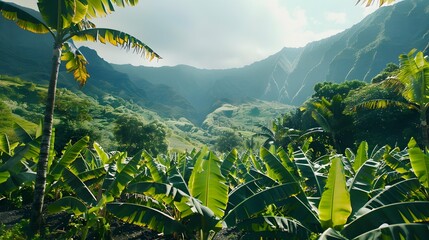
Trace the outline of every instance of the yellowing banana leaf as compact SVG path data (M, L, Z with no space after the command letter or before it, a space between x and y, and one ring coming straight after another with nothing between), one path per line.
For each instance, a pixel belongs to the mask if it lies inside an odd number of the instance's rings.
M127 50L131 49L136 53L141 54L151 61L155 58L160 59L162 58L149 47L141 41L134 37L126 33L117 30L104 28L92 28L70 34L74 41L88 41L105 43L109 43L115 46L119 46Z
M87 80L90 76L87 71L86 65L88 64L87 60L85 58L77 48L71 43L67 42L63 44L61 59L61 60L66 62L65 66L67 71L69 72L73 72L73 75L75 79L81 86L85 85L85 84Z
M137 4L139 0L87 0L88 4L88 17L101 17L111 13L114 11L114 5L121 7L124 7L125 5L129 5L133 6Z
M21 28L30 31L30 32L42 34L50 32L49 28L41 21L33 16L17 7L14 6L8 3L1 1L0 4L0 10L2 15L7 19L13 21Z
M347 222L347 219L351 213L352 209L351 206L350 195L347 189L345 176L344 172L344 168L340 156L335 156L332 160L331 166L329 172L327 182L318 207L319 211L319 217L323 228L326 229L331 227L335 229L340 228Z
M38 0L38 7L41 14L45 22L49 27L58 31L62 29L68 28L74 24L78 23L85 19L87 14L88 6L86 0L58 0L54 1L48 0Z

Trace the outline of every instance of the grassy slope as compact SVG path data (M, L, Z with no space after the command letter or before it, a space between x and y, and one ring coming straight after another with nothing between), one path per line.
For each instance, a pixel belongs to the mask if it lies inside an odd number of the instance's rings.
M177 119L169 118L162 118L154 112L143 108L136 104L110 95L97 100L84 94L83 92L72 92L65 89L59 89L57 96L57 109L56 124L60 121L61 116L60 112L61 104L72 99L78 104L83 103L89 104L89 113L92 119L88 123L94 128L99 130L101 137L99 141L102 146L109 150L115 150L115 141L112 132L114 119L121 114L130 114L138 116L146 122L157 121L161 122L168 128L167 135L167 139L170 149L180 151L190 150L206 145L211 146L219 133L226 130L231 130L238 131L245 137L250 137L254 132L258 130L254 125L261 124L267 125L270 120L277 116L290 110L292 107L281 104L262 101L256 101L235 106L227 104L223 105L208 115L204 122L202 127L197 126L187 119L182 117ZM36 119L40 119L43 106L43 102L42 98L30 101L21 91L26 91L27 87L31 86L31 83L20 79L0 75L0 98L12 111L12 117L0 123L0 132L13 136L12 122L16 122L33 134L36 127ZM46 87L39 85L33 85L33 91L40 95L46 94Z

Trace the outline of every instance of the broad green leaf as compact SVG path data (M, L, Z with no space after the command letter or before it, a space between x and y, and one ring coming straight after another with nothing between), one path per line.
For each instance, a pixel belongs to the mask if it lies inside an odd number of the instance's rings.
M362 206L359 210L356 215L357 217L366 213L373 209L381 207L385 205L402 202L408 200L409 197L413 195L413 193L417 191L421 186L419 182L415 177L411 179L403 180L394 184L390 186L385 187L382 191L372 198L366 202L364 206Z
M94 142L93 145L93 147L96 152L98 157L99 157L103 164L110 164L111 162L108 155L107 154L100 145L96 142Z
M106 207L107 211L108 211L116 217L128 223L134 224L140 226L147 227L155 231L166 234L181 233L185 231L185 227L179 222L173 218L162 212L156 209L145 206L135 204L127 203L122 203L116 202L114 203L108 203Z
M7 19L13 21L21 28L30 32L42 34L50 32L49 28L41 21L35 17L31 15L25 11L18 8L8 3L1 1L0 2L0 10L2 15Z
M87 208L84 202L82 202L79 198L68 196L66 196L52 203L48 206L48 212L52 214L57 213L64 211L71 212L75 215L78 216L83 214L87 212Z
M319 217L324 230L331 227L335 229L339 228L345 224L352 210L351 207L350 195L347 189L345 176L344 174L344 170L340 156L335 156L332 160L331 167L328 176L327 182L318 207L319 211Z
M25 166L24 161L28 160L32 160L35 162L37 162L39 155L40 148L40 144L39 140L34 140L21 147L15 148L15 154L10 158L2 165L0 165L0 171L8 171L13 174L14 173L19 173L23 170L21 168Z
M187 184L184 179L182 175L181 175L176 167L173 167L168 170L168 182L172 184L175 188L179 189L188 195L190 195L190 193Z
M228 205L227 209L228 211L235 207L239 204L255 194L267 188L272 187L276 185L278 185L275 181L270 178L266 177L266 178L255 179L250 181L248 181L236 187L230 192L228 200Z
M411 139L408 145L408 149L411 165L414 171L414 172L424 187L429 188L429 157L427 154L423 153L421 149L418 146L415 140Z
M313 164L304 153L303 151L299 150L295 152L294 153L294 161L297 167L302 178L305 179L306 186L315 189L315 193L311 196L316 197L320 197L322 193L323 189L323 184L319 179L318 175L314 167L313 168Z
M281 183L296 182L296 181L294 177L282 164L280 160L264 147L261 147L260 152L260 156L261 160L265 163L267 170L267 175L273 179Z
M151 197L158 201L161 201L167 204L171 204L173 201L180 202L182 201L182 198L189 198L189 195L178 189L173 187L173 186L165 183L149 182L140 182L131 184L127 187L126 192L131 193L143 193L147 196Z
M150 174L154 182L165 183L166 179L167 179L166 174L166 167L161 164L157 161L145 151L143 153L143 157L145 164L145 166L149 168Z
M109 187L106 194L107 195L107 199L108 201L112 201L114 197L119 197L122 192L128 184L130 182L131 182L138 173L139 168L139 164L142 159L142 152L139 152L130 160L120 172L116 174L114 180Z
M306 228L299 222L293 219L283 217L271 216L265 216L263 217L258 217L245 220L237 224L236 229L244 231L243 239L294 239L298 240L305 239L310 239L311 231Z
M226 157L222 162L221 167L221 172L224 177L227 177L230 173L231 171L235 171L234 166L235 163L238 159L238 151L235 149L233 149Z
M342 236L340 232L332 228L327 228L318 239L319 240L349 240L343 236Z
M2 172L0 172L0 184L7 181L9 179L10 175L10 173L6 171Z
M13 128L15 134L19 140L20 142L25 143L31 142L33 139L33 138L29 132L23 127L19 124L18 123L14 123Z
M296 196L301 190L299 184L294 182L295 183L288 183L268 188L257 193L247 198L241 202L235 207L228 212L224 218L225 223L230 227L234 226L236 223L249 218L265 210L269 205L273 204L280 207L280 203L289 198Z
M200 200L204 206L206 206L213 211L216 216L220 218L224 215L228 200L228 188L225 177L221 173L220 167L221 163L219 159L211 152L207 156L203 158L199 158L196 163L192 172L188 185L191 195L192 196Z
M429 202L425 201L423 202L402 202L383 206L379 208L374 209L363 215L346 225L345 225L343 230L341 231L343 235L350 239L357 237L362 234L377 229L384 224L388 224L415 223L425 222L429 221Z
M85 183L85 185L89 186L93 184L101 182L102 180L105 176L107 172L105 168L104 167L101 167L79 173L78 176L81 181Z
M379 163L370 159L365 161L363 165L361 165L359 169L356 169L357 172L350 185L349 188L353 212L355 212L363 206L368 201L370 197L370 193L373 187L373 183Z
M298 170L296 165L292 161L289 156L287 152L281 147L277 150L277 155L279 159L280 159L282 164L286 170L292 174L298 175L297 174L297 170Z
M54 165L51 172L50 173L53 177L55 180L59 179L63 170L73 163L80 154L83 149L86 148L89 141L89 137L87 136L81 139L74 144L70 146L69 145L61 158L58 163Z
M88 205L96 205L97 200L91 191L85 183L77 176L72 172L67 169L64 169L63 172L64 182L75 192L77 197L82 200Z
M2 134L0 134L0 151L5 153L9 155L11 155L10 143L9 142L8 136L4 133Z
M366 141L362 141L359 146L355 157L353 165L353 169L356 171L364 164L367 159L368 161L368 144Z
M372 239L422 239L420 240L426 239L429 235L429 225L426 223L402 223L400 224L391 224L393 225L386 224L382 224L379 228L364 233L353 239L361 240Z

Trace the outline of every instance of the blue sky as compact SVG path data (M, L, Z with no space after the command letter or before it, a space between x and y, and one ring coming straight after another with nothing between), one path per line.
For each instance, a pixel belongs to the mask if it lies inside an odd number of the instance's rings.
M265 58L279 51L284 47L301 47L312 41L320 40L349 28L377 9L376 7L366 8L360 5L355 5L356 0L328 0L324 1L282 0L151 0L140 0L136 7L117 8L116 12L106 17L94 21L98 27L107 27L122 30L140 39L162 56L162 60L149 62L137 55L112 47L99 44L84 44L99 51L99 55L109 62L138 65L155 66L172 66L180 64L185 64L201 68L230 68L243 66ZM35 6L36 0L13 0L13 2L30 7Z

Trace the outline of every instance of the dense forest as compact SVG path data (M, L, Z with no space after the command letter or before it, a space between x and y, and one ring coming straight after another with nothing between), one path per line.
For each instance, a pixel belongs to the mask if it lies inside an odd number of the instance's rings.
M288 239L425 239L429 234L429 141L427 119L429 103L429 49L412 49L407 53L397 53L399 61L385 64L385 68L368 82L358 79L339 82L326 81L315 84L312 96L297 107L255 100L239 105L221 103L199 126L186 119L164 118L129 99L111 95L96 97L80 92L57 87L61 62L65 62L65 67L82 86L90 80L86 67L86 59L68 40L103 41L133 49L150 59L161 57L145 44L131 35L112 29L97 29L88 19L111 13L114 5L124 5L123 1L58 1L56 6L41 0L38 5L43 21L13 4L0 1L0 10L5 18L14 21L19 27L33 32L51 34L55 41L50 85L30 81L22 77L0 74L0 220L0 239ZM124 1L133 6L138 1ZM375 1L381 5L390 1ZM370 4L374 1L357 1Z

